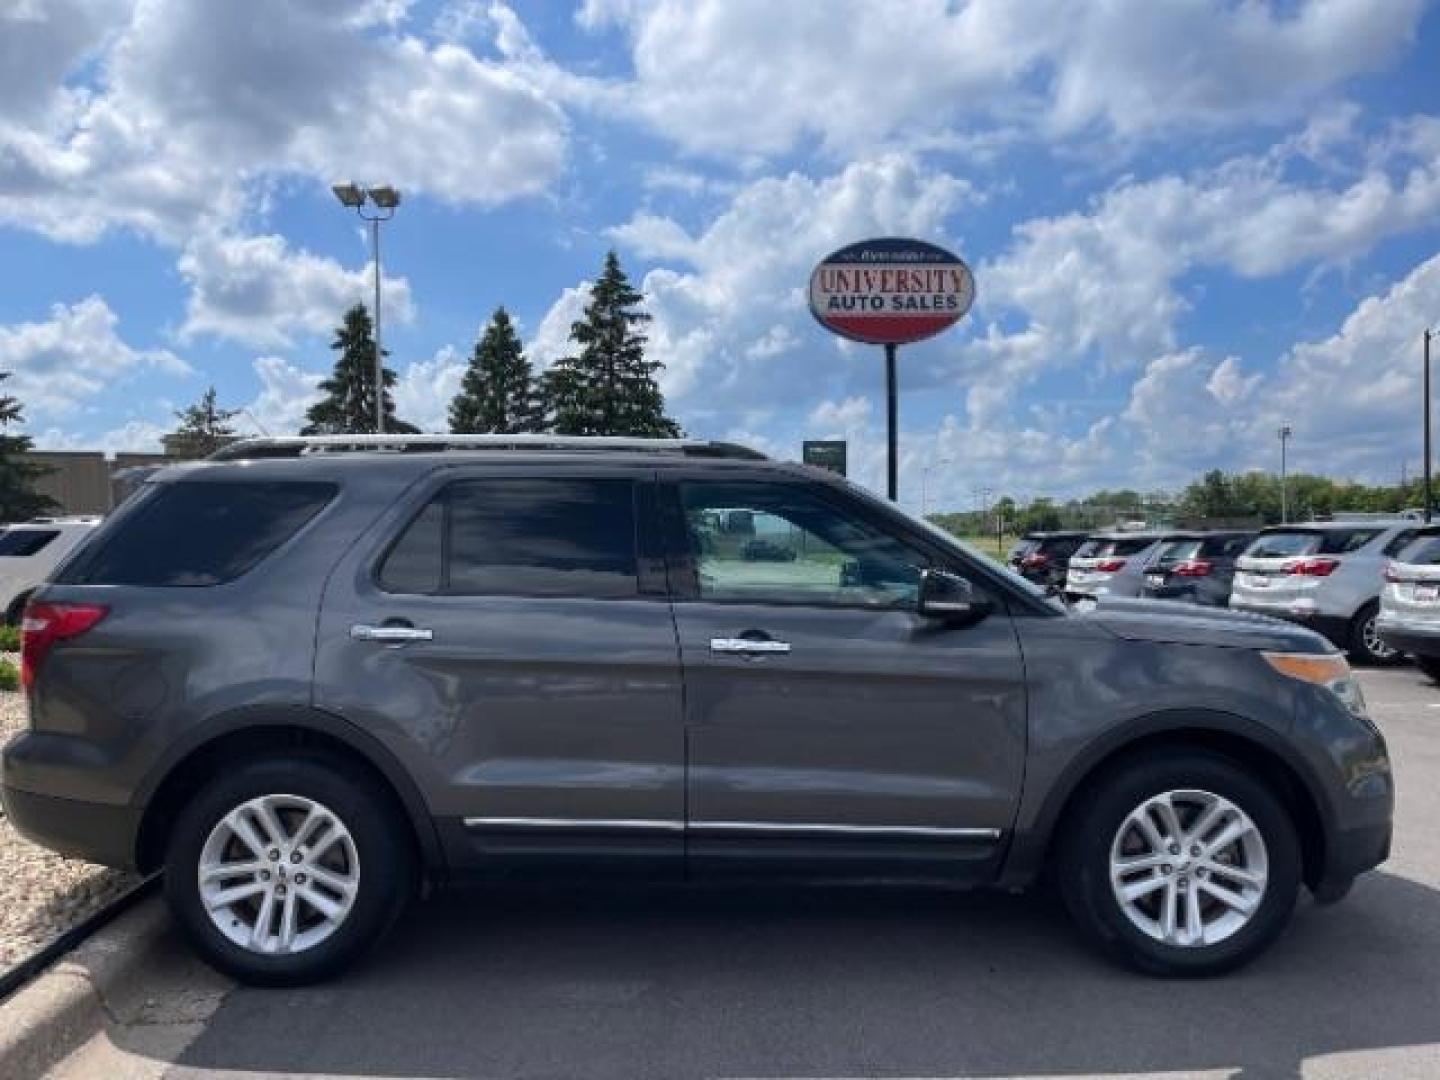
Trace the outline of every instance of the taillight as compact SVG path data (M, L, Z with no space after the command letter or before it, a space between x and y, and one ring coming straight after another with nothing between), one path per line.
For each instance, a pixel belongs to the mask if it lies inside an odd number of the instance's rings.
M1394 562L1387 563L1384 573L1384 580L1388 583L1399 583L1411 580L1403 575Z
M32 687L42 661L56 643L82 635L101 621L109 611L107 606L95 604L31 601L25 608L22 623L21 672L22 685L28 691Z
M1202 577L1210 575L1214 567L1209 561L1195 559L1197 560L1186 560L1179 563L1173 568L1173 572L1179 577Z
M1126 564L1126 559L1107 559L1096 564L1096 570L1107 573L1114 573L1123 569Z
M1048 566L1050 561L1049 557L1043 554L1032 554L1024 557L1021 561L1022 568L1033 569L1040 569Z
M1289 567L1287 573L1294 576L1327 577L1340 565L1340 560L1332 558L1306 558L1298 561Z

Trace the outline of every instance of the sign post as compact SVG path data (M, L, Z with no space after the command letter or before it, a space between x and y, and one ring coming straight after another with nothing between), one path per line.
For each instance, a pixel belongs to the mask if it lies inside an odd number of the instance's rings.
M811 274L809 304L817 321L836 334L858 342L884 345L888 460L887 467L887 496L892 500L898 499L898 417L897 354L899 345L924 340L951 327L967 312L974 300L974 278L968 266L956 255L928 242L898 238L878 238L849 245L823 258Z

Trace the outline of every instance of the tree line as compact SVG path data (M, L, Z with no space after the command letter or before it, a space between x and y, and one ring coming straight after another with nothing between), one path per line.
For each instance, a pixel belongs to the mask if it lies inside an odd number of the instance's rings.
M630 283L614 251L610 251L592 288L581 318L572 323L569 339L574 348L537 377L506 309L498 306L475 344L459 388L447 411L451 434L548 433L570 435L678 436L681 428L666 415L664 399L656 379L664 364L646 356L648 314L642 308L643 297ZM370 313L359 303L347 312L330 347L338 353L331 375L319 385L323 396L309 410L302 434L362 434L375 432L375 344ZM419 428L396 415L392 391L397 376L388 366L383 370L385 431L414 434Z
M1107 527L1126 520L1247 525L1276 524L1283 518L1299 522L1346 512L1395 513L1424 506L1423 482L1417 478L1390 485L1362 483L1306 473L1290 473L1285 480L1283 505L1279 475L1261 471L1227 473L1215 468L1175 492L1104 488L1086 496L1064 500L1041 497L1022 502L1004 494L983 510L932 514L929 519L954 532L970 535L993 533L999 520L1007 533Z

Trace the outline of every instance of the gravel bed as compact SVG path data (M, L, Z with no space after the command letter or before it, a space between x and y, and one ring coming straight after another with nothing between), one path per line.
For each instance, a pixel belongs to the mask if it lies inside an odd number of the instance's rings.
M91 913L136 880L134 876L78 860L62 858L21 838L0 814L0 971L6 970ZM0 746L28 724L26 702L22 693L0 691ZM18 660L12 653L8 659Z

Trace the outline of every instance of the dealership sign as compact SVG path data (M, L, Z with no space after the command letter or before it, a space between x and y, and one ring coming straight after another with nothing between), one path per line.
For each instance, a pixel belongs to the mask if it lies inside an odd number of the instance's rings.
M822 325L845 338L869 344L896 345L919 341L948 329L968 311L974 299L975 287L972 272L959 257L933 244L913 239L883 238L853 243L827 256L815 267L810 280L809 296L811 311Z

